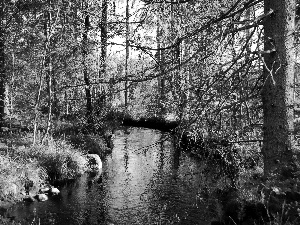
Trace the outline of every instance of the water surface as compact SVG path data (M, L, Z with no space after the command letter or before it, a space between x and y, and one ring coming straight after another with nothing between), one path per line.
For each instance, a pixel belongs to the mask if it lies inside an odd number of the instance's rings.
M74 183L61 187L61 195L52 197L48 202L23 203L18 205L9 212L11 216L15 216L17 220L25 219L29 221L40 220L42 225L47 224L75 225L80 224L121 224L199 224L204 225L209 224L207 211L204 204L197 196L202 183L202 179L200 165L185 155L175 151L172 142L172 137L155 130L136 128L128 128L127 133L122 130L116 132L112 154L106 157L103 162L103 171L101 175L85 175L78 179Z

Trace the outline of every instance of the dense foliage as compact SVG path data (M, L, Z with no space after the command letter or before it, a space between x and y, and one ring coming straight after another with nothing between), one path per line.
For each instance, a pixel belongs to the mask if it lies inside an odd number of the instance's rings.
M233 2L227 1L222 4L218 1L208 3L189 1L185 3L176 2L170 3L130 2L130 17L128 21L123 15L125 2L111 2L108 6L106 25L101 22L103 14L100 2L94 1L57 1L39 2L15 1L5 5L5 23L7 28L4 35L7 90L7 116L46 127L49 111L53 121L70 115L85 115L87 109L97 117L103 108L110 106L119 108L124 106L124 82L128 82L128 103L125 107L132 114L137 116L173 113L177 118L185 120L188 126L193 126L203 133L211 133L232 138L245 138L255 125L261 123L260 99L258 95L262 84L261 73L261 65L258 52L262 49L262 28L259 24L262 6L258 1ZM108 47L99 37L103 25L107 26ZM118 52L124 50L128 44L131 52L127 56ZM130 35L126 35L126 27L123 23L129 23ZM103 52L109 50L104 63ZM124 57L130 57L126 61L128 65L124 65ZM92 108L87 105L89 100L92 104Z
M89 0L3 0L1 4L0 57L0 114L1 130L3 134L24 131L32 133L32 146L25 154L39 161L26 168L37 179L47 170L62 178L80 174L83 169L83 161L73 162L81 158L80 153L61 152L59 156L54 154L56 146L51 146L46 153L39 149L39 144L46 145L59 136L72 133L83 135L97 133L105 137L105 132L115 126L114 120L123 121L125 117L145 121L149 118L159 121L176 121L179 125L174 132L178 142L188 135L187 143L193 143L191 152L198 157L206 154L206 162L218 165L213 173L228 176L234 184L250 170L261 172L264 156L265 170L265 176L272 175L278 164L282 170L291 166L289 161L293 161L293 174L299 169L294 162L297 157L297 134L294 130L294 111L297 112L298 97L298 80L294 70L298 58L297 45L298 6L295 1L231 0L222 1L216 0L161 0L126 0L103 1ZM10 159L0 155L1 171ZM277 177L266 183L270 186L279 181ZM12 168L17 168L14 163L27 164L17 160L12 163ZM16 171L17 178L22 180L24 176ZM226 140L227 146L222 145L221 140ZM254 165L247 167L249 159ZM58 172L53 168L66 168ZM271 25L275 20L279 25ZM280 26L282 33L276 30ZM271 144L276 138L277 144ZM2 182L0 186L8 185Z

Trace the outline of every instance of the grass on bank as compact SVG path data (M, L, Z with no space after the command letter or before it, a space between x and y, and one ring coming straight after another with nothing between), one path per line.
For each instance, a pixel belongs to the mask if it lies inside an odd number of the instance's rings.
M85 139L87 136L82 136L72 137L76 141L75 145L70 142L73 140L54 140L46 145L42 145L40 144L33 146L31 142L32 138L30 134L25 137L16 137L9 140L9 147L7 147L0 149L0 207L2 207L4 203L18 201L22 199L27 192L34 194L42 187L57 181L62 181L76 178L77 177L87 171L87 162L86 153L101 153L101 149L104 146L100 139L93 138ZM87 149L92 145L94 152L91 152ZM100 144L97 143L98 140Z

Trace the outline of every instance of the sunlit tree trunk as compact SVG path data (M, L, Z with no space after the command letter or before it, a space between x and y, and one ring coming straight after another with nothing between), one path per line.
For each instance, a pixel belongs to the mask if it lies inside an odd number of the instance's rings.
M90 86L90 81L88 71L87 63L88 47L88 35L90 23L89 19L89 15L86 13L85 12L84 21L84 31L82 41L82 55L83 59L82 60L83 67L83 71L85 86L86 109L86 112L87 124L89 128L92 128L93 124L92 105L92 100ZM87 10L87 4L88 3L84 2L84 9Z
M295 10L296 4L295 0L264 0L264 6L265 14L271 10L275 11L272 15L266 18L264 26L265 38L265 51L271 52L264 54L265 67L263 72L265 83L263 87L262 96L264 119L263 135L264 139L263 145L264 165L265 176L267 177L274 172L281 172L283 168L287 166L294 161L295 153L293 146L294 143L293 138L294 124L293 126L294 114L294 104L293 100L294 88L294 75L295 59L294 40L295 18Z
M176 15L176 11L177 13L180 9L180 4L175 4L176 1L171 0L171 6L170 4L171 9L170 20L171 20L170 25L170 31L171 43L175 46L171 49L171 53L172 67L177 69L175 69L171 74L172 74L171 83L170 81L171 86L172 94L175 101L178 105L176 110L179 117L180 119L183 115L183 111L186 105L186 93L181 89L183 82L183 80L181 74L180 62L181 50L181 43L177 42L178 38L177 24Z
M43 69L42 69L40 75L39 82L39 87L36 99L34 111L35 111L34 124L33 142L33 145L37 144L36 143L38 127L38 119L40 115L40 111L38 110L40 105L40 99L43 83ZM41 67L44 68L45 58L46 57L43 57L41 65Z
M158 73L161 73L162 75L158 77L158 85L159 97L158 102L159 100L159 106L160 110L159 115L161 117L164 115L165 111L164 103L165 99L165 81L163 73L164 71L164 50L160 49L165 45L162 42L162 30L160 26L161 21L160 20L160 15L157 15L158 19L157 26L157 32L156 36L157 46L156 58L158 65L157 69Z
M12 115L13 113L14 107L13 103L14 105L14 90L15 74L15 69L16 71L15 64L15 57L14 48L11 53L12 59L12 65L11 78L9 83L7 95L8 95L9 103L8 102L9 106L9 115Z
M44 26L45 44L44 42L45 48L45 65L44 63L45 69L46 81L47 85L48 97L48 115L47 120L46 131L42 140L43 143L50 135L52 119L52 91L52 72L51 51L51 39L50 35L51 29L51 12L47 10L44 14L44 20L45 18Z
M129 94L128 96L129 91L128 88L129 84L128 79L128 69L129 51L129 17L129 0L126 0L126 45L125 62L125 88L124 92L125 102L125 108L128 109L128 100Z

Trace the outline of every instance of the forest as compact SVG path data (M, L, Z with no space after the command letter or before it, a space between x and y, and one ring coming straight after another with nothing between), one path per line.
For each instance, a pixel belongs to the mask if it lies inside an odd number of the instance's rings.
M198 191L216 197L211 224L220 225L235 224L299 224L300 208L298 204L300 197L299 181L300 175L299 147L300 137L299 59L298 54L300 4L297 0L73 0L2 0L0 6L0 208L6 210L14 204L24 200L38 200L43 188L56 186L97 169L89 164L105 164L106 155L112 155L114 139L125 126L151 128L171 135L174 146L174 160L187 156L205 164L204 174L216 180ZM0 224L21 224L0 213ZM223 181L222 187L214 187L218 179ZM159 224L181 224L173 221ZM34 220L27 224L39 224ZM146 224L158 224L150 221Z

